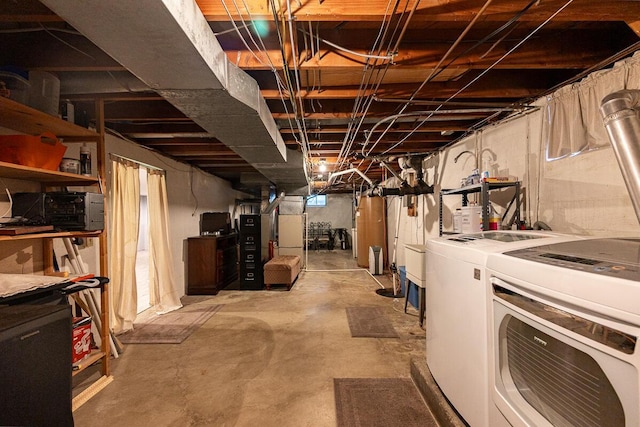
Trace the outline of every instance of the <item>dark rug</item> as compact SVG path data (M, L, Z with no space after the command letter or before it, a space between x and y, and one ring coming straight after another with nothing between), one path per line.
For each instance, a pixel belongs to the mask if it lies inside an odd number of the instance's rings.
M348 322L352 337L394 338L400 338L391 323L385 316L381 307L372 307L366 306L364 307L347 307L346 310Z
M182 308L166 314L155 316L143 323L134 323L134 329L118 336L118 339L125 344L180 344L219 310L222 308L222 305L212 305L202 306L193 305L181 307Z
M334 383L334 392L336 405L337 427L390 427L394 426L411 427L435 427L439 426L410 378L335 378Z

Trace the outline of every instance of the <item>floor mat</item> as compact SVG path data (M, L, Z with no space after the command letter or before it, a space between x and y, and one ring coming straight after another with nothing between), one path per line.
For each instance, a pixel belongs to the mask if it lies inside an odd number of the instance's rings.
M155 316L143 323L134 323L134 329L118 336L118 339L125 344L178 344L182 342L203 324L223 306L221 305L194 306L186 306L178 310L163 315Z
M337 427L388 427L392 426L413 427L437 427L438 425L410 378L334 378L334 390L337 420Z
M352 337L394 338L399 338L399 336L391 323L386 317L381 307L347 307L346 310L348 322Z

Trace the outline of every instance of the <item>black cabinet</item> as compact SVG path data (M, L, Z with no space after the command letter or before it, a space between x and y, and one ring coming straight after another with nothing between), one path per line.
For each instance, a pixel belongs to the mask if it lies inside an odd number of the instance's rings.
M240 242L239 275L240 289L245 290L258 290L263 289L264 285L263 274L261 231L261 215L240 215Z
M15 305L0 307L0 425L57 426L73 426L72 405L72 330L71 309L70 305Z

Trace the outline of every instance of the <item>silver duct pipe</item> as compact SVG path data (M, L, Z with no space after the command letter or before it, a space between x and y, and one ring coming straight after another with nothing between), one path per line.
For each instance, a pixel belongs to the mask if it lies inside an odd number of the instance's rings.
M331 185L332 181L338 176L339 176L350 173L356 173L362 177L370 186L373 186L373 182L362 172L359 169L355 168L351 168L349 169L333 173L330 174L328 180L328 185Z
M143 84L151 88L184 114L239 155L279 188L289 192L308 186L303 157L299 152L287 149L265 100L255 79L230 62L195 0L82 0L42 0L44 4L118 62Z
M602 100L600 109L608 135L612 145L637 216L640 222L640 90L622 90L608 95Z

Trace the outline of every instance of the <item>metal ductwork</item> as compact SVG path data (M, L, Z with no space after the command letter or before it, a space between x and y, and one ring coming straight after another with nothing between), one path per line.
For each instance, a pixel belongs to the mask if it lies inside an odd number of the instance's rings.
M640 221L640 90L623 90L611 94L602 99L600 110L603 117L605 126L634 207L637 216Z
M61 98L71 95L93 93L110 93L153 92L150 88L134 76L127 72L118 72L114 71L109 73L101 72L86 72L64 72L65 79L61 79L60 86L60 90Z
M44 4L69 23L143 82L203 128L229 147L280 188L297 189L307 185L302 156L295 151L287 149L264 99L255 80L230 62L194 0L115 0L106 2L99 0L42 0Z

